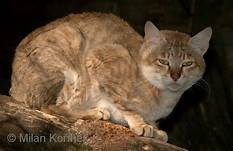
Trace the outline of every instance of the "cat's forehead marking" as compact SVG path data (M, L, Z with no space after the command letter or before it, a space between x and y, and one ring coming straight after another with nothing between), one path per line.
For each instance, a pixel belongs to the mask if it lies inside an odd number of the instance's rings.
M179 48L175 47L171 47L167 49L164 49L164 50L161 54L162 57L167 58L177 57L183 59L183 60L191 58L191 56L192 56L190 52L186 50L188 48L181 48L177 47Z
M166 41L166 43L168 50L173 51L179 50L180 51L185 51L186 47L187 49L187 44L189 44L185 41L181 41L178 39L170 39Z
M167 58L174 57L178 57L182 59L186 59L190 57L190 55L187 51L188 45L188 41L190 40L190 36L184 33L183 33L176 31L163 30L162 33L164 36L166 40L166 43L163 45L163 49L166 50L163 55L163 56Z
M189 39L190 41L190 36L184 33L183 33L176 31L163 30L161 31L166 40L166 42L168 46L168 47L173 48L181 48L179 49L184 50L184 47L186 47L188 43Z

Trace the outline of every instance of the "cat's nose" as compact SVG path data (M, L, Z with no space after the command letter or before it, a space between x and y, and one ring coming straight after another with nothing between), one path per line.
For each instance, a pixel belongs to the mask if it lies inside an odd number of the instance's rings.
M177 81L181 76L181 72L179 71L175 71L174 73L174 71L170 73L171 78L175 81Z

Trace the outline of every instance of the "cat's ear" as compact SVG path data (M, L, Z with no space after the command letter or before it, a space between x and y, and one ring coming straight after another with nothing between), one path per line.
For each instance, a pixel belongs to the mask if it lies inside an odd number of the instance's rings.
M162 36L159 30L151 21L147 21L144 28L145 32L145 35L144 40L147 41L157 41L161 39L162 37Z
M197 50L199 54L200 53L202 55L204 55L207 50L209 46L209 42L211 38L212 32L212 28L210 27L208 27L204 29L197 34L193 36L190 40L190 42L191 46Z

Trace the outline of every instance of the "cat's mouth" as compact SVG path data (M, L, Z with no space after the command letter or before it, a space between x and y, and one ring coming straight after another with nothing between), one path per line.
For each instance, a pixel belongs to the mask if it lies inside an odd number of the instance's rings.
M172 83L168 85L168 89L171 91L175 92L180 90L182 88L180 84L174 83Z

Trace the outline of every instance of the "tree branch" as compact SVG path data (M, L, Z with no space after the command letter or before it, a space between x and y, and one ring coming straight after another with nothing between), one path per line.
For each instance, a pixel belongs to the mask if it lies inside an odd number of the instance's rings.
M143 151L141 150L149 151L153 150L160 151L186 151L186 150L167 143L161 142L157 140L149 138L139 137L134 134L127 128L123 126L114 124L104 121L97 121L79 120L75 122L64 117L56 115L52 115L36 110L25 107L22 103L18 102L7 96L0 95L0 150L31 150L35 150L35 148L42 150L67 150L71 151L80 150L107 150L115 151L132 150L136 151L138 150ZM51 135L62 136L59 138L66 138L63 136L73 136L72 140L66 140L50 139ZM37 137L42 136L46 137L46 142L43 139L36 142L35 138L39 138ZM16 136L16 140L12 139L9 135L13 135L12 134ZM25 135L26 137L31 139L26 139Z

